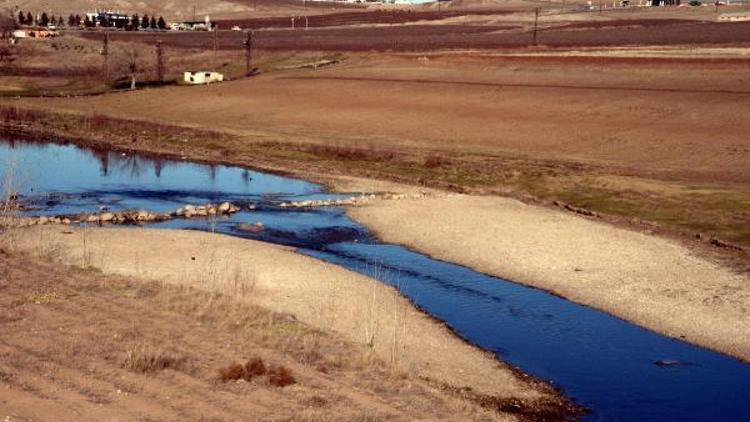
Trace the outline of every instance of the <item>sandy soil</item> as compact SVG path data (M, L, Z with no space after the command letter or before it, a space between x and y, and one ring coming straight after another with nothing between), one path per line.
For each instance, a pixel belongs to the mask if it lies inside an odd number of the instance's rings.
M69 228L51 227L23 233L14 246L29 252L43 253L68 263L91 266L107 273L155 280L233 295L246 291L252 303L274 311L290 314L304 323L320 329L339 333L352 342L369 345L381 358L409 372L457 387L470 386L475 392L503 397L516 397L529 401L551 396L542 386L522 378L488 354L466 344L443 326L415 309L392 289L373 280L311 258L299 255L287 248L225 236L196 232L162 230L94 229L76 230Z
M276 314L229 297L135 279L103 275L99 272L65 267L36 258L8 254L0 249L0 371L0 419L7 421L47 420L64 421L97 420L230 420L247 419L268 421L361 420L435 420L447 414L466 420L513 420L508 414L483 409L474 402L373 358L365 347L353 345L334 334L317 331L282 314ZM281 388L271 385L263 375L246 382L218 382L218 369L253 358L260 358L270 367L282 365L290 370L297 383Z
M352 216L370 227L385 241L407 245L437 258L465 265L483 272L555 292L573 301L595 307L659 332L727 353L746 360L750 358L750 280L693 255L688 249L670 241L503 198L453 195L448 197L382 202L350 210Z

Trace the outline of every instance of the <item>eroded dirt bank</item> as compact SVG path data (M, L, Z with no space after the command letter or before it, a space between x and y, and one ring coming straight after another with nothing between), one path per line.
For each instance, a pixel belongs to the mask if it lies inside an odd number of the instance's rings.
M37 227L24 230L14 243L18 250L55 257L56 261L99 269L105 273L161 281L170 285L188 286L238 297L273 311L292 315L301 322L326 332L331 331L374 352L376 356L411 375L457 388L470 387L476 394L518 400L531 406L548 409L551 403L563 403L558 395L547 386L524 376L496 360L493 356L466 344L442 325L415 309L392 289L374 280L296 253L292 249L247 240L199 232L147 229L77 229L70 227Z
M642 234L505 198L462 195L452 195L390 202L378 201L349 211L353 217L369 227L384 241L403 244L437 258L467 266L483 272L554 292L576 302L600 309L661 333L730 354L745 360L750 359L750 286L748 278L696 256L686 248L668 240Z

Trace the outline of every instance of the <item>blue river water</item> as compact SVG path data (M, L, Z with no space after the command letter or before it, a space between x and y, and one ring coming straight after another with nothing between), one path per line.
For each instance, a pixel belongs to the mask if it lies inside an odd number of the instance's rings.
M46 215L140 208L160 212L171 211L187 203L230 201L244 205L241 213L209 223L200 219L167 221L154 226L187 229L208 230L296 247L303 253L376 278L397 288L419 308L449 325L460 336L526 372L548 381L591 411L583 419L617 421L750 421L750 366L728 356L662 336L602 312L582 306L537 289L530 288L419 254L400 246L382 243L370 235L366 228L348 218L342 208L288 209L278 206L283 201L352 196L327 194L321 186L300 180L226 166L213 166L55 144L0 141L0 175L12 168L23 202L32 208L30 214ZM265 229L255 234L238 230L238 224L262 222Z

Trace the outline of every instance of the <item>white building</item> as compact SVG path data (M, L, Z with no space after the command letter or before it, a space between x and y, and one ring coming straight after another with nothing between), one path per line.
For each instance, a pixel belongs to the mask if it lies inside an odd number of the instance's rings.
M216 82L222 82L224 78L223 74L217 72L203 71L199 71L193 72L187 71L189 72L184 72L184 83L194 85L208 84Z

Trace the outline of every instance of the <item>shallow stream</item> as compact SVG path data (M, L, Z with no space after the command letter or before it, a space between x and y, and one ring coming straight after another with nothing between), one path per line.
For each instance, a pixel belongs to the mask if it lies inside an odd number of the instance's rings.
M366 228L347 217L343 208L292 209L279 207L281 201L352 197L324 192L322 187L308 182L227 166L213 166L55 144L0 141L0 175L13 164L24 203L34 208L28 214L51 215L140 208L155 212L168 212L186 204L200 204L227 201L243 205L241 213L211 222L204 219L170 220L152 226L186 229L207 230L296 247L303 253L376 278L396 287L418 307L449 325L460 336L530 374L549 381L592 412L583 419L617 421L709 421L750 421L750 366L728 356L665 337L612 316L541 291L430 258L400 246L382 243L371 236ZM238 224L262 222L264 229L256 234L239 231Z

